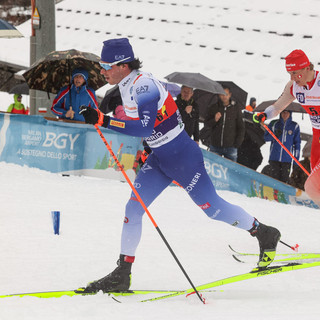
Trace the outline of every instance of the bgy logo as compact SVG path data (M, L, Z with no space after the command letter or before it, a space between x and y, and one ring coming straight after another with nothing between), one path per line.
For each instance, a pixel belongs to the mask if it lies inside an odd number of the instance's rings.
M296 93L296 97L299 103L305 103L305 97L304 93Z
M76 134L73 138L73 134L62 133L58 135L55 134L57 133L51 132L46 132L46 137L44 142L42 146L45 147L49 147L53 146L57 148L58 149L65 149L70 142L70 150L74 150L74 144L80 135L81 134Z

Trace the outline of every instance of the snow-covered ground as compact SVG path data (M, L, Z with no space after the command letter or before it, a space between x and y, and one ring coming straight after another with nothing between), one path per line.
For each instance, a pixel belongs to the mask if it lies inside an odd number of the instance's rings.
M84 177L67 177L43 171L0 162L0 192L1 196L0 225L1 262L0 267L0 295L12 293L53 290L67 290L76 288L105 275L114 269L119 252L120 238L125 205L130 193L128 184L114 181ZM134 297L120 298L124 303L120 304L105 295L67 297L44 299L29 297L0 299L0 319L64 320L97 319L174 319L178 320L193 319L279 319L284 320L319 319L320 279L320 267L264 277L227 285L204 295L208 302L204 306L195 295L188 297L182 296L151 303L137 303ZM231 256L228 243L242 251L258 252L257 240L246 232L207 218L182 189L175 187L168 187L149 209L157 223L195 285L201 284L249 271L253 265L237 263ZM319 231L320 217L319 210L276 203L224 191L218 193L227 200L241 206L264 223L278 227L282 233L282 240L292 245L299 243L301 252L319 252ZM190 286L146 215L145 215L142 238L133 268L132 289L186 289ZM60 235L54 235L51 217L52 210L59 210L61 214ZM287 253L291 250L280 244L277 251Z

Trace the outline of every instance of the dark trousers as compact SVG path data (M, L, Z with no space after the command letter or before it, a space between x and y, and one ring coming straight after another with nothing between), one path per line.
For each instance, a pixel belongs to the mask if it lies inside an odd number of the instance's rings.
M276 179L285 183L287 183L289 182L289 178L291 166L291 163L287 162L271 161L272 160L269 161L270 167L270 176L275 179Z
M237 148L231 147L217 147L210 145L209 150L212 152L219 154L219 155L231 160L235 162L237 161L237 152L238 152Z

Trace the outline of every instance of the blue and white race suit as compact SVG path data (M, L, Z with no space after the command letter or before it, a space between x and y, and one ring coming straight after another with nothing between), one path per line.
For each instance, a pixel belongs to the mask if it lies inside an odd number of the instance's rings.
M152 75L135 69L119 83L120 91L125 111L132 120L119 120L111 117L108 128L124 134L143 137L150 147L152 151L135 179L135 185L140 187L137 190L147 208L161 192L175 180L183 187L192 199L205 213L210 218L219 220L246 230L252 229L254 218L238 206L229 203L218 196L212 183L204 167L204 162L201 150L195 141L190 138L186 132L178 109L172 97ZM145 211L133 193L126 206L124 223L122 233L121 254L135 257L135 252L140 240L142 229L142 217Z

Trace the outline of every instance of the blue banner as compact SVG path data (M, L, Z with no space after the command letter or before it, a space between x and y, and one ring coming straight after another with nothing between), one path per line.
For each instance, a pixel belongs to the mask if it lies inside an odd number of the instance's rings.
M52 172L57 172L67 174L84 174L96 176L115 178L120 178L120 173L114 160L110 156L106 147L93 126L80 123L71 123L60 121L49 121L41 116L28 116L13 114L6 114L0 113L0 161L4 161L21 165L26 165L30 167L34 167ZM137 161L143 149L142 143L142 139L119 134L107 129L100 129L125 170L132 172L129 176L134 178L138 165ZM119 173L115 175L114 171Z
M247 195L249 197L258 197L264 199L277 201L281 203L303 205L314 208L319 208L307 195L306 193L298 189L255 171L249 168L227 159L223 158L216 154L202 149L205 167L216 189L232 191Z
M41 116L29 116L16 114L0 113L0 160L21 165L25 165L56 173L93 176L97 177L124 180L123 175L93 126L82 123L73 123L46 119ZM286 203L304 205L309 207L318 208L305 193L288 185L210 152L202 149L205 167L216 189L233 191L244 194L250 197L256 197ZM110 145L130 179L133 181L139 169L138 160L143 149L142 139L120 134L108 129L101 128L102 133Z

